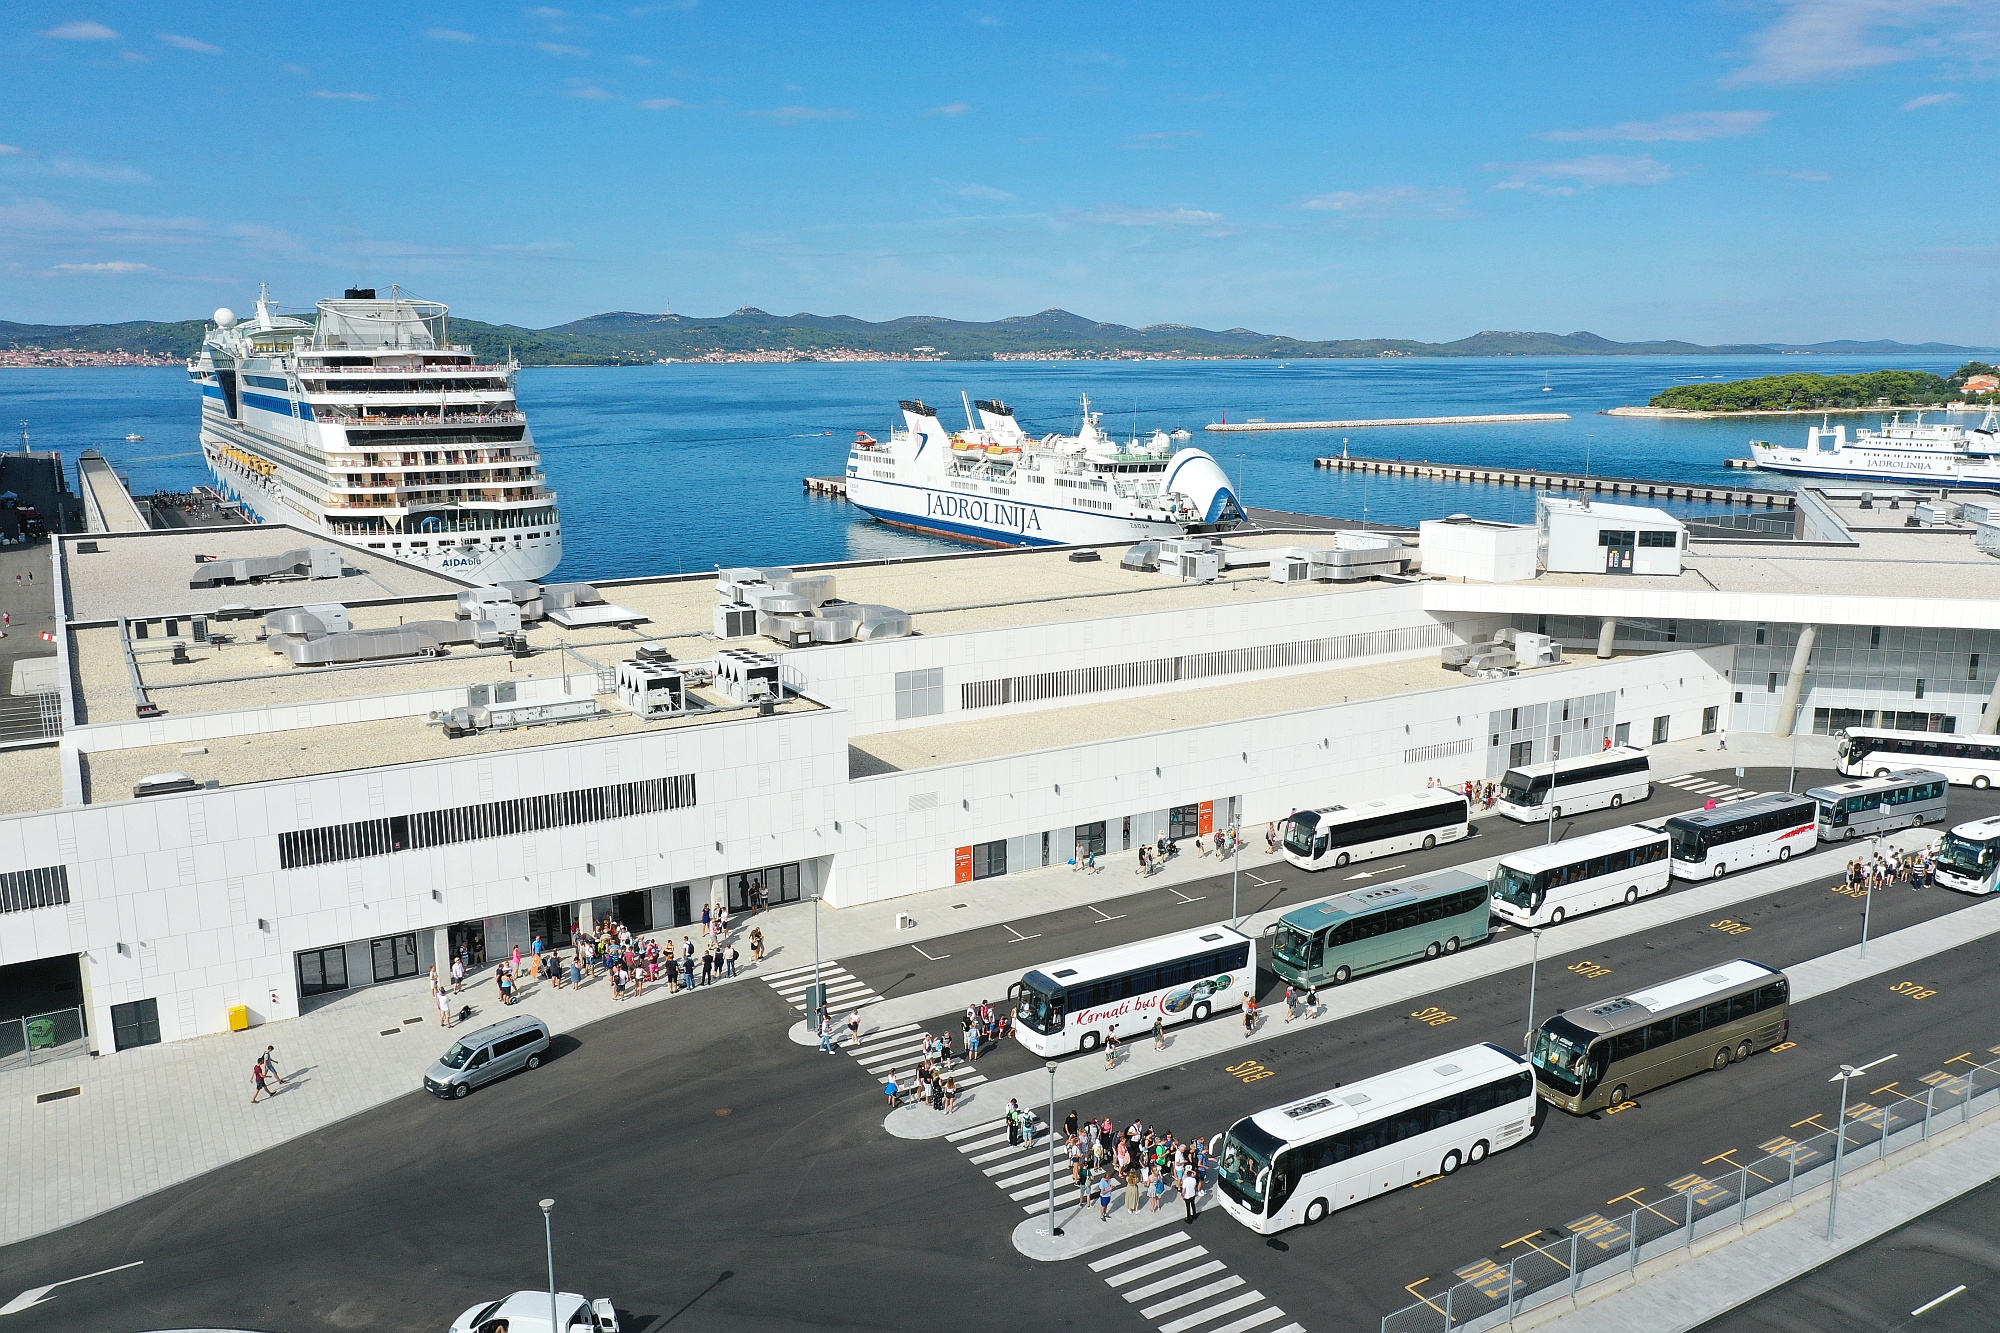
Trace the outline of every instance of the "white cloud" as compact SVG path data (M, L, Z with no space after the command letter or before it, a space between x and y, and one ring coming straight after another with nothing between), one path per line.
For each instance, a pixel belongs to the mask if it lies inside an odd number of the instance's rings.
M584 81L573 80L565 90L566 95L584 100L599 101L615 100L615 94L597 85Z
M83 42L120 40L120 33L98 22L83 20L63 23L40 33L44 37L59 40Z
M286 72L295 75L306 75L311 72L308 68L300 65L287 63L281 67Z
M75 210L43 199L30 197L0 203L0 237L26 241L55 241L69 246L85 239L108 245L183 244L209 239L215 234L212 225L198 218L153 217L100 209Z
M1743 110L1681 113L1650 121L1626 121L1607 127L1546 132L1536 137L1559 142L1617 140L1643 142L1695 142L1748 135L1760 129L1774 114L1767 111Z
M539 242L489 244L486 248L489 252L526 255L541 255L561 253L574 249L574 243L565 241L543 241Z
M313 96L320 99L328 100L362 102L373 102L377 97L371 93L352 91L336 91L321 89L315 91Z
M536 45L542 52L561 58L588 58L590 53L587 49L572 45L552 42L540 42Z
M0 157L15 156L23 155L24 150L18 146L5 144L0 144Z
M75 274L123 274L152 271L152 266L143 263L128 261L110 261L98 263L68 263L53 265L53 271L58 273Z
M1967 50L1952 50L1959 36L1950 30L1964 23L1964 0L1780 0L1778 21L1750 38L1748 62L1725 78L1725 84L1802 84L1932 55L1964 56Z
M203 54L222 54L222 48L189 36L169 33L161 33L157 35L159 41L182 50Z
M49 174L65 179L84 180L102 183L143 185L157 183L147 173L125 165L99 163L77 158L58 157L51 160L48 165Z
M1493 189L1523 189L1553 195L1573 195L1607 186L1652 185L1663 183L1679 173L1648 155L1618 155L1602 154L1560 161L1548 161L1486 164L1485 170L1505 173Z
M960 101L929 108L924 112L925 116L940 117L956 117L961 116L974 109L969 103Z
M855 112L840 108L820 108L805 106L784 106L773 108L752 110L746 113L751 117L786 125L802 123L807 121L849 119L853 118Z
M1245 229L1218 213L1184 207L1133 207L1121 205L1100 205L1088 210L1066 214L1073 220L1087 224L1134 228L1197 229L1206 237L1222 237L1238 234Z
M1121 146L1130 149L1166 149L1180 146L1185 141L1202 138L1204 132L1196 130L1139 133L1128 136Z
M968 183L951 188L951 193L960 198L975 199L996 202L1009 202L1018 199L1015 194L999 188L976 183Z
M435 27L425 29L425 36L431 40L451 43L470 44L476 43L478 39L475 35L455 29Z
M531 8L525 11L528 16L551 22L559 21L566 17L566 12L559 8L543 6Z
M629 53L620 58L626 63L636 67L644 68L652 66L657 62L651 57L643 54Z
M1963 97L1957 92L1944 92L1921 95L1911 99L1903 104L1901 109L1906 112L1961 102Z
M686 107L688 104L681 99L669 97L662 97L643 100L637 104L643 109L652 110L666 110Z
M1309 198L1300 205L1305 209L1334 212L1357 219L1418 218L1445 219L1467 216L1462 204L1466 195L1462 189L1407 186L1388 186L1346 191L1335 191Z

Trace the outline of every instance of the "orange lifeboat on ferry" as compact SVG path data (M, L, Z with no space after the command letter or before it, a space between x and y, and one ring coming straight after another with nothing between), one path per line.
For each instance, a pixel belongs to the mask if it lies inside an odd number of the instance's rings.
M1008 444L993 444L986 447L986 454L991 458L1012 462L1018 460L1023 452L1021 446Z
M979 444L960 435L951 436L951 448L956 452L977 452L982 448Z
M857 431L855 444L857 448L871 449L879 447L879 441L864 431Z

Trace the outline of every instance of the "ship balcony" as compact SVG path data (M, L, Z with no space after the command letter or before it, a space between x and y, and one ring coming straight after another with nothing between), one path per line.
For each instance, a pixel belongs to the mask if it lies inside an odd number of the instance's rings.
M429 412L421 410L420 404L412 404L413 411L403 414L356 413L331 406L315 405L315 418L323 423L348 427L402 427L426 425L526 424L526 413L517 410L503 411L465 410L464 405L455 405L442 414L437 413L434 400Z
M458 504L490 506L501 505L555 504L556 492L544 489L523 487L518 490L501 489L434 487L415 487L366 492L335 488L327 493L326 502L329 508L353 509L406 508L422 505Z
M356 366L346 365L334 366L311 363L300 364L299 371L302 375L321 378L335 378L369 374L409 376L413 373L429 374L444 373L502 375L511 373L516 367L505 364L482 364L455 362L425 362L417 364L377 364Z
M522 476L462 477L449 476L404 478L398 479L379 476L364 476L357 480L332 479L329 483L334 489L355 494L379 494L446 489L506 490L546 489L548 481L546 474L532 473Z
M331 471L368 472L398 471L410 468L446 468L503 466L533 470L539 467L540 458L532 447L517 446L510 449L463 449L386 453L376 452L327 456L326 465Z

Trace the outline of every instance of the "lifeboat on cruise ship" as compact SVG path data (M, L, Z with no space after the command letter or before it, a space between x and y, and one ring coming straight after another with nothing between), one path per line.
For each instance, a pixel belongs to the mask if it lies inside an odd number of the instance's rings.
M970 440L961 435L952 435L951 440L951 449L956 452L979 452L982 447L978 442Z
M859 431L856 435L855 445L859 448L866 449L875 449L880 447L879 442L865 431Z
M985 451L989 457L1006 461L1017 461L1023 452L1021 446L1010 444L992 444L987 446Z

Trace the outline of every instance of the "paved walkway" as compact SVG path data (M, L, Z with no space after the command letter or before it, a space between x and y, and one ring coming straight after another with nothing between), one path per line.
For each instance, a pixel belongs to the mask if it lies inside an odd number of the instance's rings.
M446 1044L422 979L357 989L300 1017L238 1033L0 1072L0 1246L59 1228L370 1109L418 1087L422 1070ZM1131 854L1118 854L1096 875L1051 867L819 914L819 950L826 960L1211 877L1228 864L1184 854L1148 880L1135 877ZM563 1034L614 1012L609 983L598 981L577 992L529 986L518 1012L534 1013ZM757 917L768 942L767 972L791 971L814 959L814 907L799 902ZM1711 738L1653 748L1656 777L1663 779L1716 766ZM249 1063L269 1043L292 1082L269 1101L250 1106ZM1757 766L1786 762L1791 745L1744 735L1729 756ZM502 1012L489 983L468 988L480 1024ZM657 988L628 1004L702 1003L703 995L672 996ZM1824 762L1831 752L1824 738L1802 738L1802 762ZM1246 871L1268 864L1259 830L1251 829L1256 851L1241 858ZM913 916L915 928L898 929L898 914ZM738 919L737 937L740 942L751 921ZM78 1090L45 1103L41 1096ZM746 966L743 980L761 975Z

